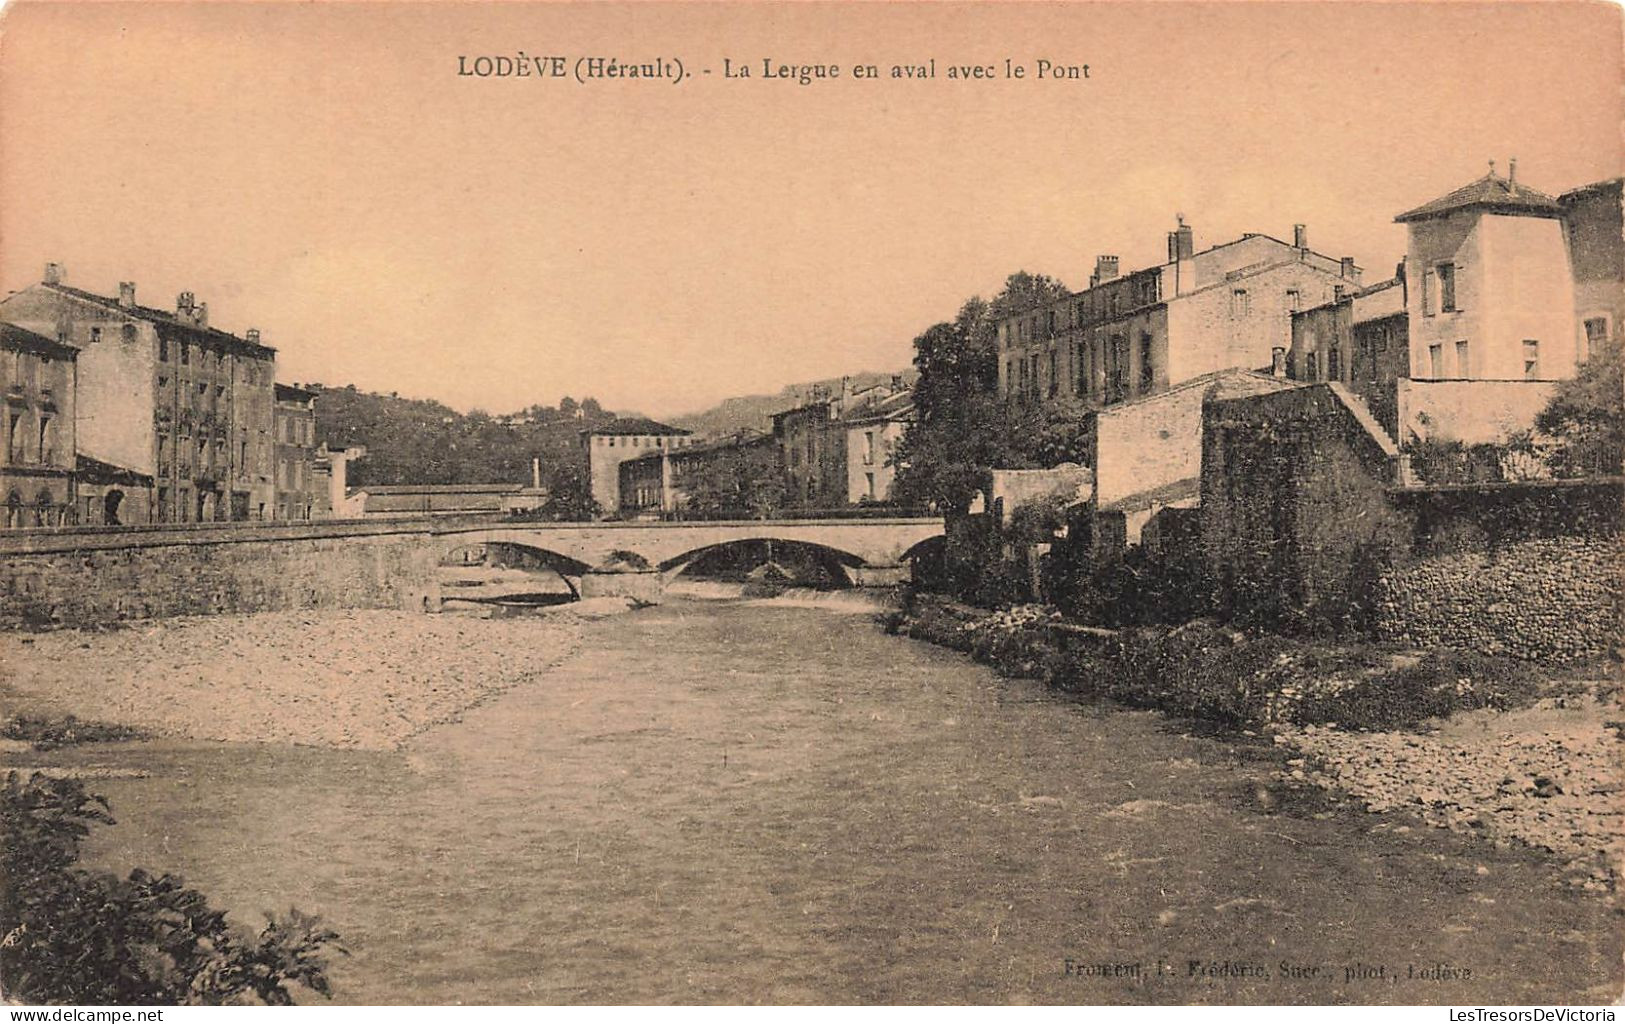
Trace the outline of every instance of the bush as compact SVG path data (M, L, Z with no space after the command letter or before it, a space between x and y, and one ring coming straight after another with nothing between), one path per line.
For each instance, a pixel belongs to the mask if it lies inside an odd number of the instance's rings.
M71 715L60 717L16 715L8 719L0 727L0 738L30 742L36 750L49 750L82 743L113 742L142 738L143 732L132 727L91 721L82 721Z
M80 781L8 773L0 791L0 985L12 998L32 1003L163 1004L293 1003L290 984L330 996L325 953L329 947L345 952L317 918L294 911L272 918L256 937L228 926L224 912L210 908L205 897L174 876L135 869L126 879L77 867L80 845L94 824L114 824L107 801L86 793Z
M1058 689L1249 729L1274 723L1331 724L1357 730L1385 730L1413 726L1426 719L1486 707L1506 709L1525 705L1539 695L1542 680L1536 668L1520 661L1468 651L1438 648L1414 659L1365 643L1329 645L1272 634L1247 635L1202 619L1174 628L1155 626L1094 633L1068 628L1057 612L1032 604L990 614L947 602L919 600L892 627L916 637L964 651L1006 676L1039 678Z

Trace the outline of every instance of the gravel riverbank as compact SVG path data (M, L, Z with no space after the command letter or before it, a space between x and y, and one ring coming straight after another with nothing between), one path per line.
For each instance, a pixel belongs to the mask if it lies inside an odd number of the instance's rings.
M1515 840L1555 855L1575 871L1570 881L1597 892L1608 888L1625 855L1625 804L1622 800L1622 748L1618 731L1604 723L1620 711L1613 700L1584 695L1543 700L1524 710L1464 712L1421 731L1359 732L1313 727L1277 727L1276 742L1303 756L1288 761L1288 776L1346 794L1372 812L1409 811L1432 826L1477 833L1494 840Z
M69 630L34 634L0 633L0 715L52 713L133 726L156 734L214 740L287 743L358 749L387 749L570 656L579 644L584 616L625 609L618 601L614 609L570 608L508 618L485 618L464 614L432 615L395 611L282 612L151 621L108 632Z

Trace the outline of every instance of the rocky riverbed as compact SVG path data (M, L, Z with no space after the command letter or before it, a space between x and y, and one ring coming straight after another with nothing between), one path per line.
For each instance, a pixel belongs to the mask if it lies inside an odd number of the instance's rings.
M1514 840L1555 854L1572 868L1571 882L1596 891L1609 888L1625 854L1625 802L1622 798L1621 736L1613 720L1620 711L1614 698L1586 694L1544 699L1522 710L1464 712L1419 731L1359 732L1312 726L1278 726L1276 742L1303 756L1288 760L1288 777L1345 793L1372 812L1407 811L1433 826L1478 833L1492 840Z
M155 734L214 740L287 743L361 749L389 749L432 724L455 719L462 711L564 659L578 647L585 617L625 610L624 601L609 607L574 606L509 618L371 610L279 612L152 621L110 631L65 630L38 634L0 633L0 715L53 713L132 726Z

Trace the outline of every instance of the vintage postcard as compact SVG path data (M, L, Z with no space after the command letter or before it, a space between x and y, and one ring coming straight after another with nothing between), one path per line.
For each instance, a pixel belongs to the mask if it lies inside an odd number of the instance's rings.
M1601 2L586 3L12 1L0 14L0 983L7 1005L944 1004L1546 1006L1566 1020L1611 1020L1622 991L1622 377L1622 8Z

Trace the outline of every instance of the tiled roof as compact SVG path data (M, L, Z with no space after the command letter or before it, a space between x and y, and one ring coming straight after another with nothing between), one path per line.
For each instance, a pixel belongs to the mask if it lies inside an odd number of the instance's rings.
M1481 178L1428 203L1398 215L1394 221L1401 223L1438 217L1463 209L1478 208L1493 212L1553 217L1561 216L1561 206L1550 196L1510 179L1498 176L1492 171Z
M82 483L101 484L149 485L153 484L153 476L106 462L81 453L76 455L76 472Z
M1592 194L1600 194L1610 191L1619 193L1625 185L1625 178L1617 177L1585 185L1569 190L1557 198L1560 203L1567 203Z
M580 433L595 435L636 436L688 436L690 431L668 425L642 417L622 417L600 425L583 429Z
M1127 512L1147 509L1154 505L1166 505L1176 501L1182 501L1200 497L1200 478L1192 477L1170 482L1122 497L1099 507L1100 512Z
M275 383L274 388L275 400L280 401L296 401L301 402L313 400L317 397L317 392L294 385Z
M259 357L269 359L274 357L275 349L212 327L204 327L184 321L171 312L137 304L127 307L122 305L115 299L63 284L43 284L39 287L50 289L83 301L98 305L118 314L137 317L154 323L165 333L209 340L227 347L234 347Z
M39 353L56 358L67 359L74 358L79 351L76 347L62 343L9 323L0 323L0 348L13 349Z

